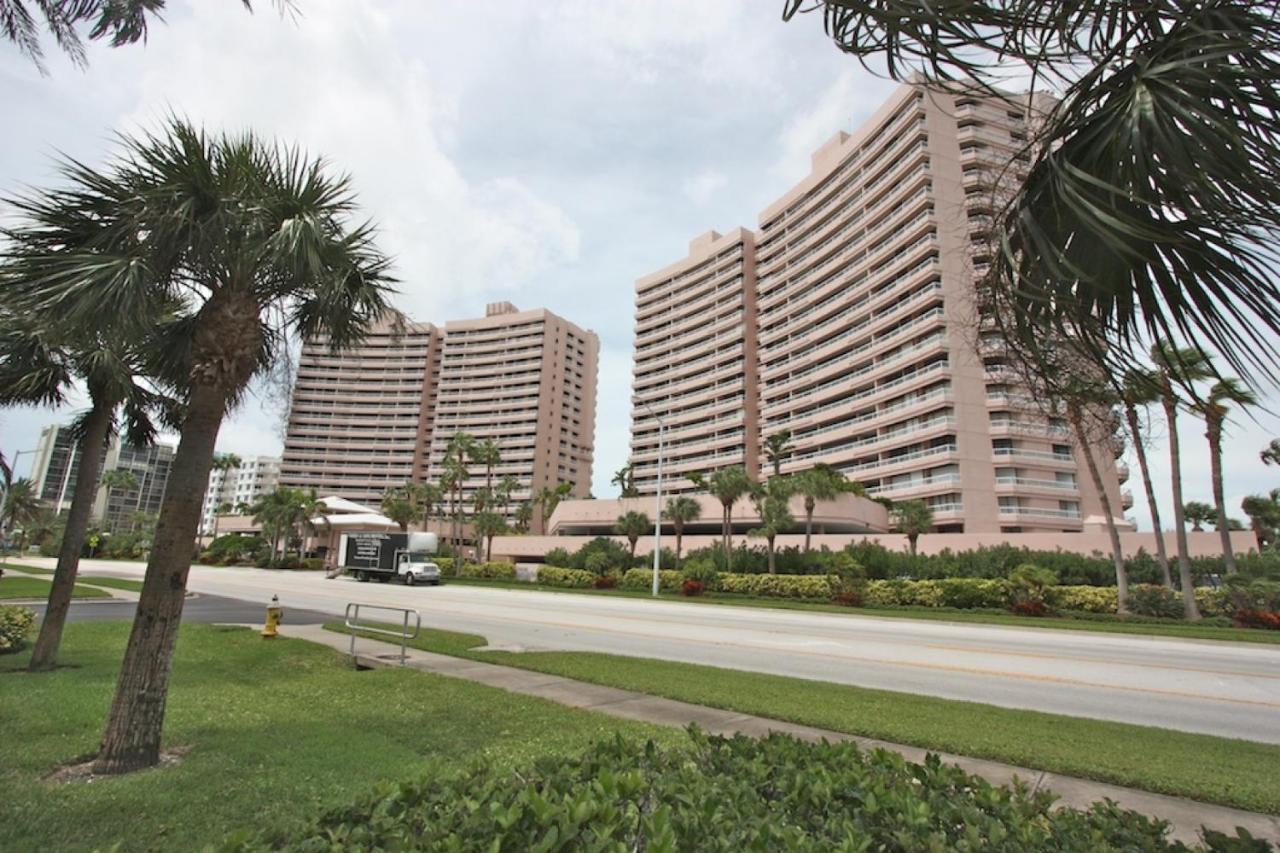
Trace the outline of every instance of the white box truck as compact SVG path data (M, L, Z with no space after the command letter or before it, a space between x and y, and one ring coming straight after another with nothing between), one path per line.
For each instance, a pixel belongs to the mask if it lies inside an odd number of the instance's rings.
M340 538L340 567L362 583L374 579L383 582L398 580L408 585L421 584L439 585L441 581L440 568L430 558L438 552L438 539L435 533L416 532L404 533L355 532L342 534Z

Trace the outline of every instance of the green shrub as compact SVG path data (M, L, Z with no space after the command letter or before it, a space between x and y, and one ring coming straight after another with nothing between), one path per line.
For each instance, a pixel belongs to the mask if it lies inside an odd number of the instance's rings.
M826 575L780 575L720 573L718 577L718 587L723 592L769 597L829 600L833 593L830 581Z
M683 581L690 581L700 584L702 589L709 591L717 588L719 574L713 561L703 558L694 558L686 561L684 566L680 573Z
M604 555L606 570L615 568L620 569L626 569L632 565L632 560L627 546L607 537L596 537L584 545L576 552L572 556L567 567L577 569L588 569L587 563L596 554Z
M324 560L320 558L305 558L302 562L302 568L308 570L314 571L323 570L325 566Z
M516 570L514 564L502 562L486 562L484 563L468 563L463 566L460 573L456 576L467 579L483 579L516 580Z
M415 782L385 784L351 805L329 811L309 827L285 836L279 829L231 841L223 850L604 850L705 851L792 850L989 850L1001 853L1036 850L1085 851L1162 851L1187 849L1166 839L1167 824L1106 802L1086 810L1056 809L1052 792L995 786L933 756L916 765L890 751L863 752L851 743L806 743L778 733L763 739L712 737L694 731L691 747L663 748L618 737L597 743L580 755L548 757L514 771L499 762L477 762L463 774L432 775ZM1256 849L1247 840L1213 836L1214 849Z
M1202 616L1218 616L1229 615L1233 609L1224 588L1196 587L1195 592L1195 597Z
M944 593L940 582L936 580L923 580L919 581L908 581L905 586L907 599L904 603L911 606L930 607L942 607L944 602Z
M584 570L593 574L602 576L608 573L613 567L609 554L597 551L588 555L585 560L583 568Z
M565 568L571 566L571 555L566 549L558 547L550 550L545 554L544 559L545 564L556 567Z
M1051 589L1057 585L1058 577L1056 572L1033 563L1023 563L1013 569L1009 574L1009 605L1026 610L1044 609L1037 606L1047 604Z
M894 579L894 580L877 579L869 581L864 592L864 605L870 607L895 607L904 605L906 581Z
M1242 574L1227 576L1223 583L1223 590L1233 612L1244 610L1263 613L1280 611L1280 581L1248 577Z
M1117 594L1115 588L1075 585L1077 586L1058 586L1048 590L1046 602L1050 607L1063 610L1115 614L1117 606Z
M1130 586L1128 600L1128 609L1136 615L1165 618L1180 618L1185 614L1181 594L1165 586L1144 584Z
M619 586L624 589L635 590L652 590L652 568L634 568L627 571L622 575ZM680 592L682 581L682 573L674 570L659 570L659 582L660 590L666 592Z
M0 654L12 653L21 650L34 625L35 619L35 612L25 607L9 605L0 605Z
M537 583L541 585L570 588L590 588L598 577L596 573L584 570L571 569L545 565L538 568Z
M455 563L453 558L446 556L433 556L432 561L439 567L442 577L453 577Z
M985 608L1005 608L1009 601L1009 585L1007 581L996 579L968 578L949 578L935 581L942 593L942 606L962 609Z

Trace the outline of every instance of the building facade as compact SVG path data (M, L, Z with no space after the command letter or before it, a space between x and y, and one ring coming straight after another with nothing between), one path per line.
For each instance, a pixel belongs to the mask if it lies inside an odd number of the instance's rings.
M338 352L331 352L325 339L304 341L294 385L279 476L280 485L377 505L385 491L421 475L420 461L430 438L434 379L439 372L440 331L431 324L410 322L398 316L390 316L377 323L360 345Z
M264 494L272 491L278 486L281 460L276 457L257 456L242 458L239 465L228 469L216 468L211 471L202 507L201 535L210 536L216 534L218 509L227 506L231 507L233 512L251 506Z
M91 513L92 520L107 530L115 532L136 529L146 523L145 516L158 516L166 489L175 449L172 445L159 443L145 447L134 447L113 436L108 445L99 475L116 470L132 475L133 486L99 487ZM60 513L69 510L79 472L80 455L70 429L61 425L51 425L43 428L37 445L31 476L39 499Z
M1101 524L1101 502L1064 422L1041 415L998 362L980 355L974 279L984 268L992 182L996 173L1022 159L1030 116L1025 99L903 85L855 134L838 133L813 155L811 174L763 211L754 236L735 231L731 243L742 248L742 274L726 278L717 302L702 308L706 279L687 275L706 265L705 252L638 282L633 451L636 463L648 459L646 381L654 368L646 354L662 346L679 347L684 329L702 329L719 324L721 305L741 303L742 335L720 337L706 364L715 370L739 348L755 351L755 400L749 371L725 375L710 387L717 392L742 382L742 428L736 444L715 430L698 430L686 445L677 426L687 418L721 417L708 395L681 396L667 412L673 492L691 489L685 473L743 463L756 479L769 474L759 448L773 434L790 433L783 474L826 463L866 486L870 495L898 500L919 499L931 506L939 532L1079 531L1090 521ZM656 288L689 309L655 347L648 318ZM1125 505L1111 447L1092 447L1116 512ZM696 290L676 298L680 275ZM640 491L653 491L653 479L636 477ZM728 250L729 237L711 242Z
M445 471L444 458L450 437L459 432L498 444L501 462L491 470L494 490L507 478L513 487L504 505L494 507L513 521L519 504L533 499L541 489L568 482L571 496L588 495L592 475L599 342L597 336L544 309L520 311L506 301L489 305L483 318L447 322L444 326L387 320L359 347L333 355L322 340L305 343L294 388L279 483L376 506L388 489L409 482L439 482ZM487 487L491 475L485 465L470 462L462 493L469 507L476 490Z
M513 523L518 505L534 499L541 490L568 483L571 497L585 497L590 490L593 463L599 338L545 309L520 311L508 302L488 304L484 318L448 322L445 326L439 377L436 389L434 425L427 462L427 478L438 482L445 471L445 455L451 437L465 432L478 442L492 440L499 448L501 462L490 471L485 464L472 462L462 489L467 505L478 488L498 489L505 477L512 487L506 500L493 508ZM541 528L540 513L534 512L533 529Z

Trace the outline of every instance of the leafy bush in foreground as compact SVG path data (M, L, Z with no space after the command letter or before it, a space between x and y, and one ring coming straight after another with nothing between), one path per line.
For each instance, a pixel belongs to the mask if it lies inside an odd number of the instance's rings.
M34 611L24 607L8 605L0 605L0 655L18 651L24 647L26 639L34 625L35 617Z
M480 764L468 772L383 787L357 804L328 813L306 832L291 838L267 837L233 839L224 849L240 851L268 846L301 851L348 849L525 851L574 850L726 851L823 850L1159 851L1188 849L1165 838L1167 825L1106 802L1087 811L1051 810L1052 793L995 787L931 756L920 766L892 752L861 753L853 744L808 744L779 734L763 739L710 737L693 730L689 748L665 749L620 739L598 743L576 758L549 757L516 772ZM1214 835L1209 840L1218 849L1250 849L1246 842Z

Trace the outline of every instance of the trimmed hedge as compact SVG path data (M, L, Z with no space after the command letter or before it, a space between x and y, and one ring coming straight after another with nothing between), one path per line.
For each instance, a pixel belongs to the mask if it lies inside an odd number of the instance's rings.
M620 588L634 590L652 590L652 568L633 568L624 573L620 582ZM661 591L672 592L679 592L682 586L683 576L682 572L671 570L659 570L659 586Z
M12 653L21 650L34 625L35 619L35 612L25 607L9 605L0 605L0 654Z
M829 600L834 592L831 581L827 575L785 575L720 573L717 579L717 586L722 592L771 597L819 599Z
M485 563L467 563L463 565L460 572L453 574L457 577L475 579L516 580L516 568L514 564L502 562L487 562Z
M598 576L595 572L544 565L538 568L537 583L541 585L572 588L589 588L593 586Z
M1047 602L1052 608L1095 613L1115 613L1117 608L1117 590L1113 588L1080 585L1051 587L1048 591Z
M597 743L577 757L548 757L514 771L498 762L478 762L462 774L431 775L414 782L383 785L350 806L331 810L303 831L270 830L255 837L245 833L224 842L223 851L294 850L685 851L951 850L1028 851L1186 851L1185 845L1167 840L1168 824L1104 801L1085 811L1054 808L1054 794L1025 787L997 787L931 755L917 765L890 751L863 752L851 743L806 743L778 733L763 739L711 737L691 729L691 745L667 749L621 738ZM1263 849L1249 839L1205 831L1206 842L1214 851Z

